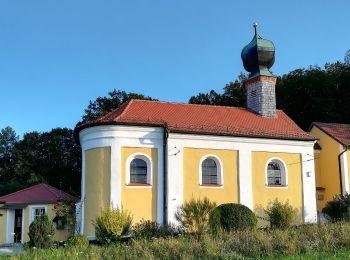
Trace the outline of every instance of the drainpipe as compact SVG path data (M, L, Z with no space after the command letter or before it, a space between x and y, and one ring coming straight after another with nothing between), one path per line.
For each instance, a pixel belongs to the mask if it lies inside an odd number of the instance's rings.
M168 158L168 141L169 131L165 125L164 129L163 140L163 224L166 225L167 223L167 210L168 206L167 191L167 179L168 170L167 172Z
M342 175L341 159L341 156L348 151L348 146L346 145L342 146L344 147L344 149L338 156L338 164L339 168L340 182L340 194L343 195L343 189L342 184L343 186Z

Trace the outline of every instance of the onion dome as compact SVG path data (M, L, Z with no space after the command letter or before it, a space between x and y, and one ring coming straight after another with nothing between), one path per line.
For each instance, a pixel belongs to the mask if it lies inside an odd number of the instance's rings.
M256 26L257 28L257 23L253 24L255 30L255 34L252 40L249 44L244 47L241 53L241 56L245 70L250 71L249 79L259 76L273 76L269 69L273 66L275 59L275 47L272 41L263 38L257 34Z

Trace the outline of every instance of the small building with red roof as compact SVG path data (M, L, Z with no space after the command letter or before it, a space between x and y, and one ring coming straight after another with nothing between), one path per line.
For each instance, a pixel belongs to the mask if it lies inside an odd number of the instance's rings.
M315 149L315 162L317 199L317 203L318 211L321 212L327 202L332 200L336 195L350 193L350 128L350 124L329 123L313 122L310 128L310 133L318 139L316 144L319 144L319 149Z
M23 243L29 241L28 233L29 231L29 226L34 220L34 219L43 214L47 214L49 218L53 221L57 219L54 209L55 205L64 202L70 202L74 203L78 202L78 198L51 186L47 184L41 183L4 196L0 196L0 244L5 243L14 243L12 242ZM56 231L53 239L56 241L66 240L69 234L68 225L61 225Z
M140 100L132 100L97 120L80 125L75 130L82 148L82 182L80 232L90 239L95 239L95 231L92 223L105 207L110 207L127 209L133 215L134 223L143 219L155 221L161 224L178 224L175 214L180 206L191 200L206 197L217 204L230 203L239 203L248 207L260 216L264 214L262 209L277 198L281 201L289 201L290 205L299 211L297 223L313 223L317 221L314 164L314 147L316 140L311 134L304 131L297 125L282 111L276 109L275 85L276 78L269 70L274 62L275 48L272 42L261 37L255 32L253 39L242 51L243 65L250 74L244 85L247 91L247 108L200 105Z

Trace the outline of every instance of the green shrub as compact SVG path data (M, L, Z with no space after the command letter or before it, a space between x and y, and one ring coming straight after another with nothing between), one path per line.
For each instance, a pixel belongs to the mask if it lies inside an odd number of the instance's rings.
M215 208L216 204L212 202L206 197L203 199L196 199L192 198L189 202L184 203L175 214L176 219L180 222L185 231L186 232L191 233L202 234L209 229L209 217L211 212Z
M136 238L141 238L150 239L154 237L158 237L160 232L160 225L156 222L148 220L141 220L141 221L133 226L133 232Z
M47 215L45 214L38 217L30 224L29 229L29 233L28 233L30 241L30 246L40 248L48 248L52 246L53 244L52 236L53 236L55 232L55 228L53 222L49 220Z
M67 243L68 247L77 247L82 249L86 249L89 245L89 241L86 236L82 235L78 235L76 234L71 236L67 239Z
M341 195L335 196L333 200L328 202L323 210L323 213L327 214L332 220L333 221L338 221L349 220L350 214L349 209L350 211L350 195L348 194L344 194L346 195Z
M101 216L97 217L93 224L95 228L96 239L104 244L111 243L119 241L121 236L129 232L132 222L132 217L130 213L126 211L115 209L107 208L106 210L102 211Z
M137 238L149 239L156 238L162 238L174 236L178 235L181 231L177 228L172 226L167 225L163 226L154 221L146 220L142 219L141 221L133 226L133 233L136 239Z
M270 222L271 228L286 229L290 227L295 217L296 213L292 206L291 206L287 200L285 203L280 202L276 198L273 202L268 205L267 209L265 209L265 213L267 214Z
M212 212L210 216L210 223L211 229L215 231L215 230L222 229L226 231L239 230L252 230L256 228L257 224L257 219L255 215L249 208L245 206L240 204L229 203L227 204L223 204L215 208Z

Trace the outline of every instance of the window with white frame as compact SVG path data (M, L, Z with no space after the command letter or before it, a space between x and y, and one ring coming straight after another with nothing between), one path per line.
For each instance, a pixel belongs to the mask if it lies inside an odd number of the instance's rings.
M270 186L286 186L287 184L287 176L286 169L284 164L281 160L277 159L273 159L268 162L266 171L267 177L267 185Z
M41 208L34 208L34 220L42 215L46 214L45 213L45 208L43 207Z
M45 214L47 214L47 207L45 206L34 206L30 208L30 223L31 223L37 218Z
M152 159L148 155L141 153L131 154L127 159L126 164L126 185L131 186L151 186L152 184Z
M200 184L204 186L217 185L222 185L222 166L220 160L215 156L206 156L201 160L200 169Z

